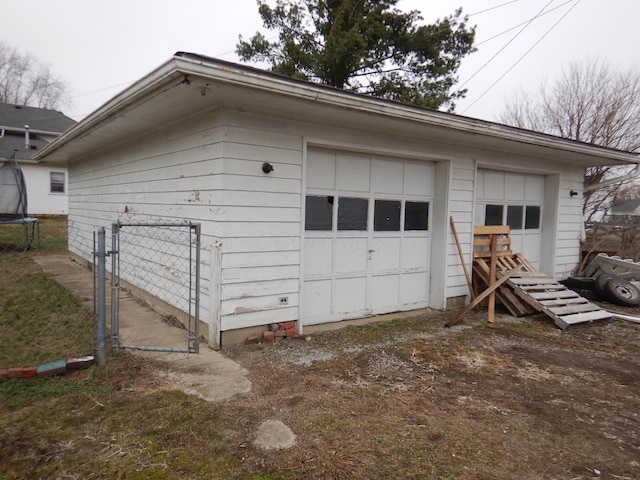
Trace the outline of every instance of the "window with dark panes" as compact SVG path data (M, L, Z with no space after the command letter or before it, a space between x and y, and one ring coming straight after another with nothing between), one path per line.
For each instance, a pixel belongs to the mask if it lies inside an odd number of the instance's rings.
M525 229L536 229L540 228L540 222L541 208L538 206L527 206L526 208L525 225Z
M305 230L326 231L331 231L332 228L334 196L307 196L305 204Z
M65 193L65 172L50 172L50 193Z
M524 207L520 205L509 205L507 208L507 224L511 230L519 230L523 228L523 219Z
M374 231L400 231L401 201L379 200L375 200L374 211Z
M368 199L345 197L340 197L338 200L338 208L337 229L340 231L350 230L363 231L367 230L368 204Z
M485 210L485 225L488 226L502 225L503 219L503 205L486 205Z
M405 204L405 210L404 231L424 231L428 230L429 216L429 202L411 202L407 201Z

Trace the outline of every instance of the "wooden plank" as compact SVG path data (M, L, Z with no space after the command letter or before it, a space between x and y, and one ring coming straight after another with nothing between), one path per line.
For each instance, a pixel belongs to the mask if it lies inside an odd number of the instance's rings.
M587 301L583 297L579 296L575 298L556 298L548 300L542 300L538 302L545 307L553 307L554 305L563 306L569 304L581 304Z
M520 317L530 314L535 313L537 310L532 309L527 303L520 300L515 294L509 286L505 284L499 287L496 291L497 298L509 311L513 316ZM484 282L484 286L488 285L489 271L489 267L484 260L479 259L474 262L473 271L477 280Z
M582 313L564 316L560 317L562 321L568 324L574 324L578 323L611 318L613 315L609 312L599 309L601 310L586 313Z
M579 313L590 312L598 310L601 310L600 307L589 302L586 302L582 304L574 304L565 306L545 307L555 315L561 316L570 314Z
M467 266L457 232L453 216L450 216L450 224L456 245L459 256L464 272L465 276L470 292L471 298L475 298L475 294L472 286L472 282Z
M536 300L544 300L564 298L572 298L581 297L576 293L570 290L565 291L551 292L545 292L527 294L533 299Z
M549 277L545 276L543 277L535 276L519 277L512 278L511 282L519 285L521 284L525 285L527 284L531 285L540 284L540 285L547 284L553 284L558 285L564 288L567 288Z
M541 291L562 291L567 289L559 284L536 284L534 285L517 285L519 289L526 292Z
M489 288L491 292L489 296L488 306L487 317L488 322L492 323L494 322L495 304L495 289L492 289L492 287L496 280L497 258L496 260L497 244L497 238L494 234L491 237L491 245L490 249L491 253L490 263L489 282Z
M474 235L478 235L509 234L510 232L510 226L498 225L496 226L476 226L474 229Z
M486 298L501 285L509 279L511 275L516 273L518 270L514 270L501 278L490 287L479 295L462 310L457 314L453 318L447 322L446 326L451 326L456 324L462 316L472 309L483 300Z

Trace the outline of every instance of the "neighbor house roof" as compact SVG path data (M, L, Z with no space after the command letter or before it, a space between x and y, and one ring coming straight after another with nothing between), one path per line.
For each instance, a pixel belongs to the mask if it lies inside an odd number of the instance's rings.
M623 165L638 162L635 154L449 113L441 112L346 91L284 76L254 68L191 53L178 52L172 58L113 98L38 153L35 158L47 162L69 162L128 141L150 131L205 112L221 108L238 108L294 120L326 123L406 138L427 138L441 144L463 144L472 148L508 153L515 152L536 158L552 156L555 160L584 167L602 165Z
M640 199L632 199L611 207L610 210L610 214L619 215L626 215L633 214L640 205Z
M77 122L58 111L19 105L0 103L0 159L8 159L15 151L17 160L30 160L33 154L46 146L52 137L58 136ZM25 135L28 129L29 135Z

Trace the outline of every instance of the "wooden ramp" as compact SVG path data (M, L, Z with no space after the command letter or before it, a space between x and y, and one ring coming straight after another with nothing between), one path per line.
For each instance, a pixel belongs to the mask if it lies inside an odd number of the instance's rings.
M545 274L537 271L523 255L510 251L509 226L497 226L493 227L476 227L474 233L474 260L473 271L475 276L483 281L488 287L509 272L510 276L496 291L496 296L514 316L521 316L536 312L542 312L554 320L556 325L564 330L573 324L611 318L611 314L572 291ZM490 275L493 269L495 276ZM513 272L514 268L520 271Z

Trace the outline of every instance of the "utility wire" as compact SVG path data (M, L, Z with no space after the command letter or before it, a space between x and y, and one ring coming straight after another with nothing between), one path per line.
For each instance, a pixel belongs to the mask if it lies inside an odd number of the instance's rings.
M506 71L490 86L475 100L461 112L463 114L479 101L482 98L494 87L534 49L556 26L579 4L581 0L577 0L567 11L563 16L559 19L543 34L541 38L537 41Z
M474 46L477 47L497 38L510 32L527 23L529 21L525 21L506 30L491 37L481 41L475 44ZM561 4L546 11L538 16L537 18L541 18L559 9L568 4L575 2L575 0L569 0Z
M533 17L529 21L501 48L488 60L477 70L463 83L455 90L454 94L458 92L466 85L485 68L500 54L534 21L541 16L541 15L546 9L554 0L549 0L549 2Z
M488 8L484 10L480 11L470 14L466 15L469 17L482 14L502 7L519 1L521 0L512 0L505 3L492 7Z

